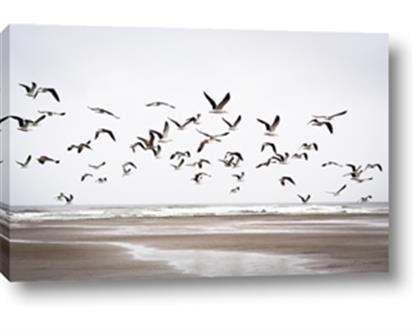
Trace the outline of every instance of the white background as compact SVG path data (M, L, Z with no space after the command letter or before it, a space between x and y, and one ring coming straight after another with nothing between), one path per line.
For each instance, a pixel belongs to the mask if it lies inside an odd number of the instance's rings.
M10 142L9 171L10 190L7 195L10 205L63 205L55 199L60 191L75 196L72 206L85 204L114 206L129 204L240 204L298 202L297 194L311 194L311 202L357 202L360 197L371 194L374 201L388 202L388 127L387 34L292 33L238 32L234 30L128 29L101 29L22 26L14 25L10 31L10 113L32 118L37 116L36 108L67 112L65 118L48 118L38 130L23 134L11 123L9 136L5 125L2 134L8 135ZM129 148L138 136L146 136L149 128L160 129L169 116L181 122L200 111L202 124L197 129L217 134L228 129L219 116L207 113L210 106L202 94L204 89L219 102L228 90L232 95L225 117L233 122L240 113L242 120L237 131L223 139L221 144L211 144L198 155L195 150L202 138L193 125L184 131L178 131L172 123L169 137L174 142L163 144L160 159L155 159L151 152L138 151L134 155ZM254 169L256 165L270 157L269 153L258 151L264 141L275 141L279 153L295 153L303 142L318 142L319 153L309 153L310 161L291 160L288 166ZM383 168L382 174L375 170L365 172L364 177L374 176L374 180L359 184L351 182L339 198L328 195L326 191L335 191L345 183L344 169L320 167L327 160L357 164L380 163ZM197 171L186 166L179 172L172 169L169 155L178 150L190 150L193 155L190 161L205 158L213 163L203 170L213 176L201 186L195 185L190 179ZM32 81L54 86L60 94L61 103L41 95L34 100L26 97L18 83ZM66 152L68 145L88 141L98 127L110 128L118 139L116 143L101 138L91 143L92 150L79 154ZM348 114L334 121L334 136L325 129L306 125L312 114L332 114L348 108ZM23 171L14 161L24 159L29 153L35 156L45 154L61 160L60 165L32 165ZM240 151L245 159L238 169L225 169L218 159L224 157L225 151ZM105 160L107 165L93 176L109 177L104 187L91 179L84 182L79 181L81 174L92 171L86 164L98 164ZM277 138L264 136L264 126L255 121L257 117L271 121L277 113L281 118ZM245 180L238 195L230 195L229 190L237 185L230 173L246 171ZM148 109L143 104L158 98L174 104L176 109ZM118 120L90 112L86 105L108 108L122 119ZM128 160L135 162L139 170L128 177L122 176L121 164ZM277 185L277 178L289 175L296 181L296 187L285 187Z
M415 187L412 170L414 166L414 141L413 82L414 72L412 62L415 46L413 12L409 1L378 2L346 1L292 1L284 5L275 1L153 1L144 2L120 0L107 4L102 1L32 1L2 0L0 11L0 27L10 23L25 23L179 27L330 31L373 32L388 32L390 36L391 60L391 193L391 271L389 275L351 275L315 277L175 281L171 282L114 282L11 284L0 278L0 315L2 331L72 331L77 330L186 331L380 331L413 331L415 326L414 314L415 300L414 270L415 264L413 192Z

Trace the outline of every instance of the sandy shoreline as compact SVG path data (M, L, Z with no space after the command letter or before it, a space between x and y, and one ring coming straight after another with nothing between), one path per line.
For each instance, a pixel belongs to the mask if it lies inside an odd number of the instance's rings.
M150 278L231 276L357 272L386 272L388 268L388 215L331 215L320 216L280 216L271 215L177 218L125 218L116 220L96 219L85 220L45 221L33 223L20 222L11 226L10 260L11 280L32 280Z

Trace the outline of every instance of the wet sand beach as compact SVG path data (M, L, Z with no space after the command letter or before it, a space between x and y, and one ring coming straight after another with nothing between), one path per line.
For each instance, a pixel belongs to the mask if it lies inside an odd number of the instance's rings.
M183 217L58 220L12 223L10 230L10 279L15 280L61 280L142 278L146 279L188 277L278 275L358 272L388 272L388 214L268 215L250 215Z

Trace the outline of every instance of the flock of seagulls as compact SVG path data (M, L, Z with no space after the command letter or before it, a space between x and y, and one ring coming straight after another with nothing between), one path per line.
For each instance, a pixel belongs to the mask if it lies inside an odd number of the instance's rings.
M151 152L156 159L160 159L163 146L173 141L170 135L172 124L177 131L192 130L200 135L200 140L194 151L184 150L177 150L169 156L170 165L174 171L179 171L186 167L191 167L198 170L189 180L199 185L214 175L204 170L215 162L200 156L212 143L221 144L226 137L239 128L242 122L242 115L238 115L233 119L222 117L217 119L227 125L227 130L214 133L209 133L200 128L202 113L197 114L180 121L169 117L165 119L161 130L153 129L148 129L148 135L137 136L135 141L128 147L134 155L138 151ZM276 142L271 138L278 136L278 129L281 124L281 118L278 114L269 122L258 117L256 121L265 127L264 136L268 137L261 145L259 149L261 153L266 154L270 153L267 158L257 163L252 171L256 171L277 165L285 165L294 159L308 162L310 154L319 152L319 145L315 142L306 142L300 145L297 151L293 153L278 151ZM342 174L341 178L357 183L363 183L374 179L373 173L365 177L366 172L378 171L382 172L384 168L378 163L368 163L364 166L347 163L343 164L336 161L327 161L322 164L321 168L334 167L347 169L346 173ZM92 144L98 140L113 142L117 142L116 136L113 131L107 128L98 128L93 137L67 146L67 152L73 151L79 154L93 149ZM0 119L0 123L9 120L15 120L17 124L17 129L26 132L32 130L48 117L65 116L65 112L41 110L38 117L34 119L27 119L14 115L9 115ZM307 125L326 128L330 134L334 133L333 121L346 115L349 111L345 110L331 115L313 115ZM18 84L25 89L27 97L35 99L41 94L49 94L55 101L60 102L60 98L55 88L41 87L35 81L30 84ZM242 151L224 151L224 156L216 161L226 168L239 169L245 160ZM87 164L91 171L80 174L80 182L94 181L99 184L104 184L108 182L108 176L95 177L94 172L99 170L106 165L106 160L98 164ZM229 112L225 109L231 99L229 91L218 104L208 93L202 92L211 107L209 114L224 114ZM24 161L15 161L22 168L27 168L34 160L43 165L47 163L59 164L60 160L44 155L34 158L29 154ZM236 184L229 189L229 194L236 195L243 189L243 183L249 173L246 169L231 174ZM121 166L121 173L123 177L128 176L139 169L136 163L132 161L126 161ZM92 112L119 120L118 114L104 108L87 106L87 110ZM164 101L153 101L144 105L148 108L164 108L168 110L173 110L177 107ZM297 185L296 180L291 176L285 175L275 180L283 187L293 187ZM72 203L75 197L73 194L60 193L56 198L66 204ZM330 195L336 197L346 190L349 184L345 183L334 191L326 191ZM301 203L306 204L312 199L311 193L297 195ZM360 198L360 202L367 202L374 197L369 194ZM199 157L192 160L195 155Z

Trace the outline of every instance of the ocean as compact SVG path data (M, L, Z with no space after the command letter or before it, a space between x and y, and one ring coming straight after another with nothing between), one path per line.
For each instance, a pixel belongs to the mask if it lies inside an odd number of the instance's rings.
M368 202L370 203L343 203L339 204L333 203L307 204L290 203L272 204L232 205L172 205L168 206L164 205L160 206L156 205L140 206L81 206L77 205L55 206L40 207L28 206L16 206L5 209L0 209L0 218L12 223L21 221L30 222L54 220L110 219L127 218L187 217L247 215L269 214L276 215L294 215L355 214L367 215L378 214L387 214L389 211L389 204L384 202L380 203Z

